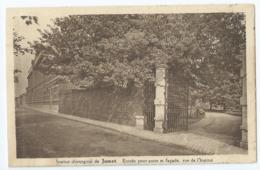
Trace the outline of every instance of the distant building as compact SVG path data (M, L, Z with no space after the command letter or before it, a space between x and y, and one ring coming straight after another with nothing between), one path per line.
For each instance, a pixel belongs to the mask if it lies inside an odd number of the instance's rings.
M65 79L60 76L54 75L47 75L42 73L36 69L37 64L40 62L41 56L37 56L32 62L27 78L28 82L28 86L26 89L26 103L29 104L41 105L56 107L58 110L59 98L59 92L60 90L65 88L68 83L65 80Z

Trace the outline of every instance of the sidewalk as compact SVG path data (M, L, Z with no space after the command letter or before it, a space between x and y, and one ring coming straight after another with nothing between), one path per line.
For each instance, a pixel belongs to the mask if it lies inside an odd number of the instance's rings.
M180 146L199 152L203 154L247 154L247 150L242 149L238 147L231 145L206 137L186 132L178 132L165 134L161 134L149 131L143 130L138 129L134 127L116 124L115 123L105 122L83 118L75 116L59 113L56 110L46 109L28 106L23 106L26 108L31 110L38 111L43 113L50 114L64 118L81 122L117 131L123 133L142 138L167 144L171 144Z

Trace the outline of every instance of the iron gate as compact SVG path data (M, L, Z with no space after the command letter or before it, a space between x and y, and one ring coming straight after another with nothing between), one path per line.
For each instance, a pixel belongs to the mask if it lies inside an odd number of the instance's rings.
M187 130L188 128L188 107L189 91L189 87L188 82L184 77L182 73L172 70L174 69L169 69L167 72L166 78L167 82L166 95L166 100L167 104L165 110L166 114L165 115L165 120L164 127L166 132L172 132L182 130Z
M144 129L153 131L155 124L155 119L154 121L155 113L155 107L154 103L155 95L155 86L153 81L146 81L144 87Z

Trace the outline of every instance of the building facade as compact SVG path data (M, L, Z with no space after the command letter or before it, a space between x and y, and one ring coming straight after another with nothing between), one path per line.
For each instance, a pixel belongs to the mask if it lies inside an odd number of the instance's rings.
M38 62L40 62L40 56L37 56L32 62L27 78L28 82L28 86L26 89L26 104L31 104L45 106L53 107L58 109L59 99L59 91L65 87L67 83L63 77L55 75L47 75L43 73L42 73L36 69Z

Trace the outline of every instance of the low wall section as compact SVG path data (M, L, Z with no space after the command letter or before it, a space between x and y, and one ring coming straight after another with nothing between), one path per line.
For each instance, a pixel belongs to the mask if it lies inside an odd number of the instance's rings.
M143 115L143 98L142 89L138 88L124 89L117 90L115 93L115 90L111 88L101 88L97 89L88 89L90 90L82 89L78 89L66 90L60 91L60 97L59 112L88 118L98 120L117 123L126 125L135 126L135 116Z

